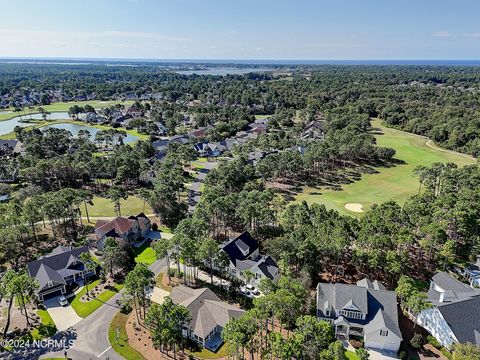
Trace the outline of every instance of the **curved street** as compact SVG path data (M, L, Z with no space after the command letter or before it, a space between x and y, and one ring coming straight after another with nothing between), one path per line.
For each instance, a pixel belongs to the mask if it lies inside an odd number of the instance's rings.
M68 358L76 360L97 359L121 360L124 359L111 348L108 338L108 332L109 326L114 316L120 310L116 302L122 296L122 290L106 302L92 314L78 323L73 327L65 331L58 333L50 339L50 344L46 341L39 346L34 347L20 348L12 352L1 355L2 359L18 360L23 359L55 358L64 357L66 351ZM166 259L160 259L148 267L157 275L166 267ZM69 342L74 344L68 347ZM63 344L68 344L65 348Z

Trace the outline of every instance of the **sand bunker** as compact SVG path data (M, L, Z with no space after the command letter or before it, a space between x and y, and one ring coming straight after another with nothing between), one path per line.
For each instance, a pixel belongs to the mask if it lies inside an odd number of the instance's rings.
M350 211L358 213L362 213L363 211L363 205L359 203L347 203L346 205L345 203L345 208Z

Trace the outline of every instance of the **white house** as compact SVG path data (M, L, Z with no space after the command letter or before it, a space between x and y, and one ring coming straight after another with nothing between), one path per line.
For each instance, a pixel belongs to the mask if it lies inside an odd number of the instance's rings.
M398 323L398 315L396 294L392 291L387 291L383 285L376 281L372 283L367 279L363 279L355 285L322 283L317 284L317 315L319 319L330 322L333 326L337 337L347 339L353 336L363 337L366 348L373 349L381 352L396 353L399 349L402 337Z
M423 311L418 315L416 320L418 324L422 326L444 346L450 349L453 344L468 342L475 344L480 345L480 290L472 288L449 275L441 271L432 278L428 295L428 299L431 303L432 307Z

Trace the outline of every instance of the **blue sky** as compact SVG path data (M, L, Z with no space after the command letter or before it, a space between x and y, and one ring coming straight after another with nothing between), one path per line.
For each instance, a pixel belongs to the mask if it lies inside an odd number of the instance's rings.
M66 57L184 59L393 59L480 59L480 0L240 0L14 0L0 0L0 57Z

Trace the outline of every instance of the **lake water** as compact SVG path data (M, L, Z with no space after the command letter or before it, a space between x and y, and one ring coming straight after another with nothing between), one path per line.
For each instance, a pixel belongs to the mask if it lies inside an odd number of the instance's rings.
M34 114L30 114L22 116L17 116L9 120L0 121L0 135L8 134L13 131L16 126L26 127L35 125L35 122L30 123L26 122L20 122L28 119L41 120L43 119L41 114L38 113ZM86 125L63 123L58 124L53 124L44 126L40 128L41 130L53 127L70 131L75 137L80 130L88 130L90 133L90 139L95 140L95 135L100 129ZM53 112L47 115L47 119L52 120L63 120L70 119L67 112ZM126 138L124 138L124 143L130 143L139 139L138 137L133 135L127 134Z
M179 70L174 72L184 75L190 75L194 74L201 75L219 75L223 76L228 75L241 75L253 72L270 72L274 69L264 68L229 68L220 67L216 68L212 68L195 70Z
M99 129L85 125L74 124L68 123L62 123L58 124L54 124L44 126L39 129L42 130L50 128L54 128L63 129L69 131L72 135L77 136L80 130L85 130L90 132L90 139L93 141L97 132L101 130ZM138 137L133 135L127 134L127 136L123 139L124 143L130 143L134 141L138 140Z

